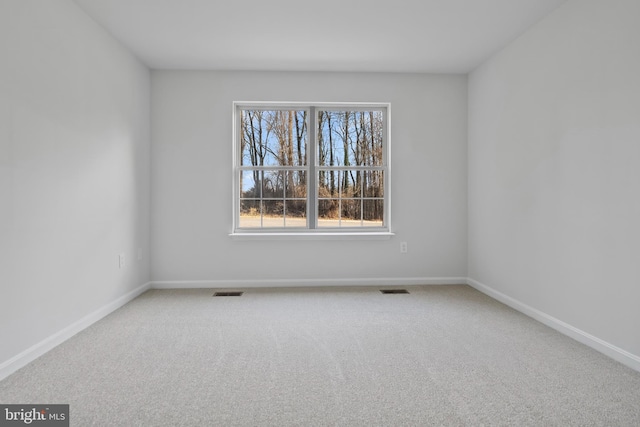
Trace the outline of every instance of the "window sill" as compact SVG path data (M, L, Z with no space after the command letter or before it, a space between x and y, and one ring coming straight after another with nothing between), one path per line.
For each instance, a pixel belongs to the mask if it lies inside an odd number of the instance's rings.
M232 233L228 236L235 240L388 240L396 234L392 232L383 231L381 232L324 232L320 233L308 232L276 232L256 233L250 232Z

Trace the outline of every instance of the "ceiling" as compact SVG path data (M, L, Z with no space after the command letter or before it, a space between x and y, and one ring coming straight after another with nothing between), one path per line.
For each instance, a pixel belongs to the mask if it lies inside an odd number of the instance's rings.
M77 4L151 68L158 69L339 71L467 73L567 0L74 0Z

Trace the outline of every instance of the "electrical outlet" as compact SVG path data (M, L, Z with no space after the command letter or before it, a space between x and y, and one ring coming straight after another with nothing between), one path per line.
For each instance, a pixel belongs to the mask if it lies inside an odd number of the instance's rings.
M408 251L408 247L407 242L401 242L400 245L400 252L403 253L407 253Z
M118 258L119 264L119 268L121 269L125 267L125 254L119 254Z

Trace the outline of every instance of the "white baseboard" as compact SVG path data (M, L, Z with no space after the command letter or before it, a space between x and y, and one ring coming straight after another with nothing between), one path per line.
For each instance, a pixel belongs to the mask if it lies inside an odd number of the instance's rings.
M523 303L469 277L466 283L481 292L546 325L569 337L598 351L627 366L635 370L640 372L640 357L624 350L599 338L585 332L577 328Z
M465 277L416 277L408 278L368 278L338 279L249 279L215 280L177 281L152 281L150 286L154 289L173 289L206 288L222 289L233 288L260 288L283 287L317 287L346 286L401 286L466 284L467 280Z
M151 283L149 282L131 291L70 325L8 360L0 364L0 381L55 347L91 325L124 305L151 288Z

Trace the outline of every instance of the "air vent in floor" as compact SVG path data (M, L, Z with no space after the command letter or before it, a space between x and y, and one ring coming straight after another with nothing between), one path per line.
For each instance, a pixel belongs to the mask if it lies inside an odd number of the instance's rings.
M380 290L381 293L386 294L409 294L409 292L405 289L383 289L385 290Z
M213 296L216 297L238 297L243 295L243 292L237 291L232 291L228 292L215 292Z

